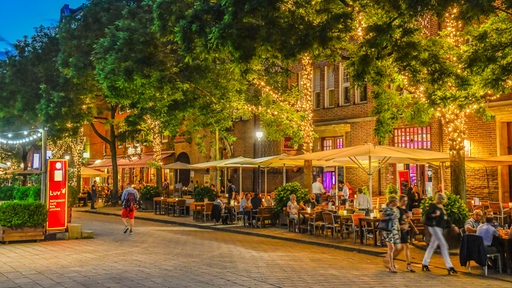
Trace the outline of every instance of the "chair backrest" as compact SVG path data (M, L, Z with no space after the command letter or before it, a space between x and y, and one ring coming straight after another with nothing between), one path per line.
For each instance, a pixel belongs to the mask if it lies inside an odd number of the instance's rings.
M178 199L176 205L181 207L186 206L186 200L184 199Z
M323 217L322 212L324 211L314 211L314 222L323 221Z
M212 212L212 210L214 203L212 202L208 202L206 203L205 204L205 212Z
M360 222L359 224L359 219L365 216L363 215L365 214L358 214L354 213L353 215L352 213L352 221L354 226L359 226Z
M420 208L413 208L412 211L412 215L415 216L421 216L422 212L422 209Z
M332 213L327 211L323 211L325 212L322 212L322 215L324 223L328 224L329 225L335 224L334 223L334 218Z
M489 202L489 208L494 212L492 213L496 213L501 214L502 210L502 207L501 202Z

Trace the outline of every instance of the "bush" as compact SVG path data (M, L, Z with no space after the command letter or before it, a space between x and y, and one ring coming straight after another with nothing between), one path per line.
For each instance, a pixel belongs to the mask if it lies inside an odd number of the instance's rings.
M39 202L35 201L9 201L3 203L0 207L0 225L4 227L16 228L27 227L40 227L44 225L47 221L47 209L44 203Z
M457 195L450 193L446 193L447 199L446 203L444 205L449 221L453 224L460 228L463 227L465 222L470 216L469 210L463 200ZM421 202L420 207L422 210L423 216L427 211L430 205L434 203L434 199L435 195L429 197L425 199Z
M208 198L208 201L214 201L215 199L215 190L212 189L212 188L205 186L201 187L199 187L194 190L194 192L193 197L195 202L203 202L204 200L204 198Z
M2 186L4 187L0 187L0 201L9 201L14 199L14 192L16 191L17 187L13 186Z
M140 199L143 200L153 200L153 198L162 196L162 192L158 187L150 185L145 185L139 193L140 195Z
M389 198L390 195L394 195L397 196L399 195L399 191L397 187L395 185L391 184L389 184L386 189L386 198Z
M290 199L290 194L295 194L297 199L297 203L300 203L309 199L309 193L307 189L303 188L300 184L296 182L292 182L279 187L275 190L274 207L274 214L278 214L282 212L284 207L286 207Z
M14 193L14 200L22 201L25 200L34 201L38 201L40 200L40 196L41 190L40 186L20 186L22 187L18 187Z
M74 186L68 185L67 198L67 204L68 208L73 207L78 203L78 198L79 194L78 189Z

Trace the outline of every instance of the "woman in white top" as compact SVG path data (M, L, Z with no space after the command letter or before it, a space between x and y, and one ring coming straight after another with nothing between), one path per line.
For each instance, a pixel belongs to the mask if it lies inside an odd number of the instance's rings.
M295 194L291 194L290 196L290 200L287 204L287 211L289 215L289 218L294 220L295 224L297 224L298 220L298 212L299 206L296 201L296 196Z

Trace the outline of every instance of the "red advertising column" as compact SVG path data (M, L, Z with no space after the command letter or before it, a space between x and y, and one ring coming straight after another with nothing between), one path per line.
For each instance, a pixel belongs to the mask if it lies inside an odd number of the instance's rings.
M67 226L67 160L59 159L49 159L48 164L47 200L48 206L48 217L47 230L64 230Z

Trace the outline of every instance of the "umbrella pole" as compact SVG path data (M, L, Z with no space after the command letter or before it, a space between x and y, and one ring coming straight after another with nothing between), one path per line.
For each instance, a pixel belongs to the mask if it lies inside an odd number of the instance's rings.
M265 171L265 196L267 196L267 179L268 181L267 176L267 169L263 170Z
M338 182L338 171L339 167L337 164L335 167L335 188L336 186L335 192L336 196L335 205L338 206L339 206L338 194L337 192L339 180Z
M287 184L286 183L286 164L283 164L283 185Z
M240 197L242 197L242 167L239 167L239 189Z
M369 173L369 189L370 201L372 201L372 176L373 172L371 168L371 156L369 156L369 171L368 169Z

